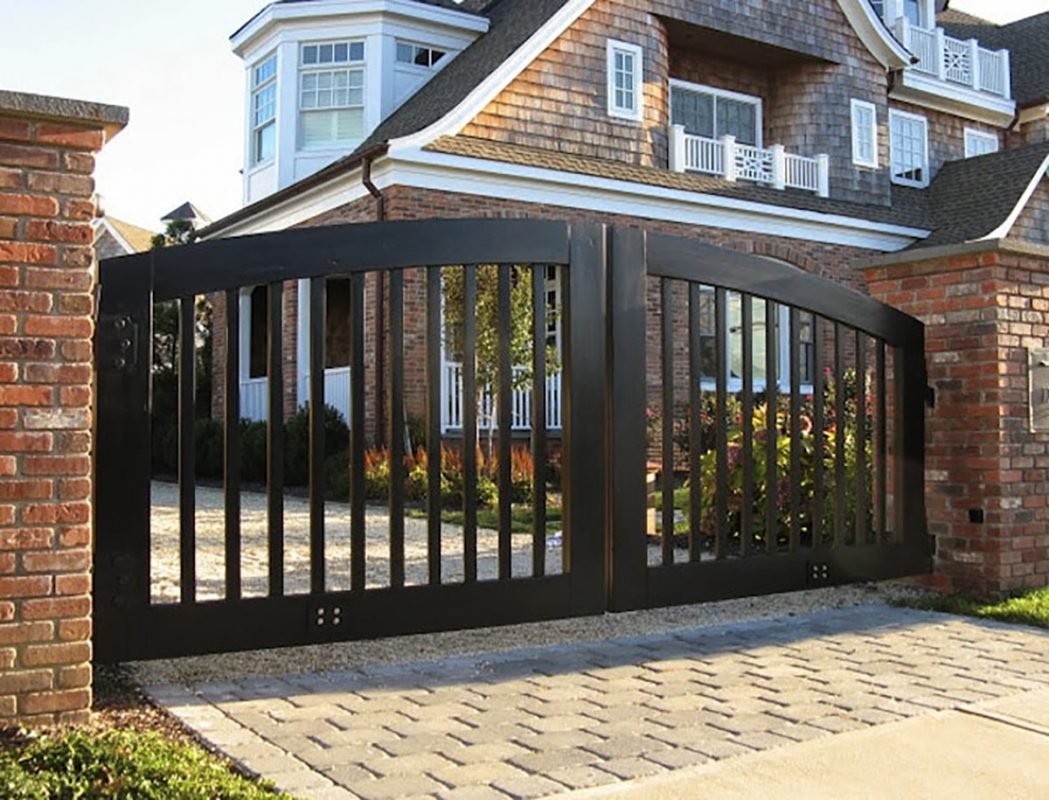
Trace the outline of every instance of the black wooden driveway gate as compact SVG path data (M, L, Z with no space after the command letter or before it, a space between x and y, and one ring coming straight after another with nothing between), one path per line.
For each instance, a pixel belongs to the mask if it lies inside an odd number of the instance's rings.
M920 323L848 290L782 265L681 240L600 226L531 221L425 221L307 229L199 244L102 262L97 346L95 653L103 662L364 638L539 620L923 572L930 566L922 493L923 333ZM224 294L226 342L239 341L238 296L243 287L266 286L268 295L267 588L263 596L248 596L243 582L239 351L230 345L225 359L223 593L217 600L199 598L194 432L195 298ZM325 287L329 278L348 279L350 377L349 522L342 531L325 530L323 415L310 413L308 588L285 586L284 288L286 281L309 280L310 411L324 407ZM404 413L406 390L406 275L424 284L426 426L429 442L442 439L442 271L451 268L463 272L463 523L455 532L461 576L445 576L450 529L441 525L441 461L430 456L426 481L426 575L416 582L406 578ZM530 276L533 317L531 419L545 419L548 323L555 312L560 326L562 547L559 569L547 570L547 494L538 490L532 503L531 569L514 568L511 497L513 363L508 343L510 293L522 275ZM178 600L159 603L152 593L150 405L154 303L173 302L179 307ZM386 365L390 478L382 586L369 581L364 474L370 273L385 275L389 326ZM497 383L497 575L478 579L477 420L478 275L484 269L497 271L500 346ZM653 402L661 410L664 500L658 541L646 528L646 440ZM552 470L546 426L533 424L530 439L534 486L545 486ZM348 545L348 586L334 591L330 578L332 536ZM549 310L549 276L556 266L561 307ZM755 334L755 308L768 319L762 343ZM661 290L660 314L646 310L646 298ZM684 513L672 500L675 488L690 498ZM763 349L766 363L762 385L754 354ZM754 428L762 407L775 424ZM686 350L687 370L674 368Z

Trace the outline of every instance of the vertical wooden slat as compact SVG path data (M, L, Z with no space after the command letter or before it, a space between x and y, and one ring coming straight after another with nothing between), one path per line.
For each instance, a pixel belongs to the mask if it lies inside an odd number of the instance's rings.
M834 508L834 546L842 546L845 542L845 515L846 511L845 431L846 426L845 395L845 328L839 323L834 323L834 348L835 446L835 485Z
M463 266L464 274L463 351L462 384L463 388L463 459L464 481L464 580L468 583L477 581L477 508L476 501L477 479L477 424L478 406L476 368L477 327L476 322L477 285L476 265Z
M823 369L823 353L824 339L822 333L822 319L814 314L812 318L813 344L812 370L813 374L813 435L814 469L813 504L811 512L812 522L812 547L821 547L824 532L825 480L824 470L825 420L824 395L825 385Z
M669 278L662 278L661 283L661 352L662 374L662 480L661 484L662 498L662 562L665 566L674 564L674 486L673 453L674 393L673 312L673 284Z
M267 453L267 501L269 592L271 596L284 595L284 439L283 416L284 389L283 382L283 333L282 329L283 285L279 281L268 285L267 358L268 384Z
M312 593L319 594L325 592L325 581L324 456L325 379L326 289L326 278L312 278L310 282L310 319L309 334L310 392L308 433L309 441L309 473L308 477L310 534L310 584Z
M404 407L404 271L399 269L390 272L389 287L390 351L388 362L390 392L391 390L389 425L390 465L389 524L390 587L401 588L405 581L404 544L405 530L404 508L405 476L405 452L404 433L406 421Z
M689 405L690 409L689 432L689 560L694 563L702 560L702 489L701 472L702 450L702 416L704 400L703 384L701 307L703 290L699 283L689 283Z
M867 489L868 469L866 451L868 433L866 417L867 413L867 344L866 337L861 331L856 331L856 382L857 414L855 443L856 451L855 497L855 545L867 544L869 531L868 520L868 496Z
M778 348L778 306L770 300L766 300L766 435L766 460L765 483L766 487L765 510L765 548L767 554L772 554L777 550L778 528L778 472L777 467L778 445Z
M240 407L240 325L239 290L232 289L225 292L226 314L226 346L224 428L224 456L225 568L226 600L236 600L241 598L241 505L240 500L241 470Z
M801 391L801 353L800 340L801 336L800 311L792 305L789 310L790 398L790 480L789 500L790 510L789 549L793 553L800 547L801 488Z
M351 382L351 426L350 437L351 589L357 593L366 588L366 534L364 457L366 445L365 416L365 304L364 299L365 275L358 273L350 277Z
M884 340L878 340L876 346L876 434L874 483L874 523L876 539L880 544L885 542L887 515L886 503L887 487L887 427L886 346Z
M715 558L724 559L727 555L727 529L729 478L728 472L727 417L728 345L727 338L727 296L725 288L719 287L715 291L715 337L716 371L716 481Z
M512 424L513 384L511 346L511 264L499 264L497 279L498 355L498 391L497 395L498 415L498 568L499 580L511 579L512 544L511 490Z
M753 448L754 430L753 418L754 412L753 371L753 336L754 330L753 307L753 297L745 293L741 298L742 351L743 358L742 411L743 434L742 451L743 470L742 481L742 500L740 534L740 555L745 556L750 554L753 532L754 476Z
M195 361L195 296L190 295L179 298L178 398L178 428L179 432L178 465L180 538L180 590L182 604L195 602L196 586L195 471L195 451L194 432L195 424L194 401Z
M546 375L547 324L546 319L546 268L542 266L532 266L533 362L532 409L531 441L533 468L533 484L532 573L535 578L545 575L546 529L546 435L547 430Z
M441 267L428 267L427 275L427 487L428 582L433 586L441 583L442 546L441 531L441 469L442 465L441 430L441 413L442 391L441 357L442 317L441 311L442 287Z

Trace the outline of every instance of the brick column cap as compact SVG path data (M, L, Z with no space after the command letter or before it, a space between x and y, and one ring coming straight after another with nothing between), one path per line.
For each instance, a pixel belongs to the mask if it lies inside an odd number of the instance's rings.
M909 266L925 262L950 259L955 257L992 252L1043 258L1049 257L1049 246L1014 238L1007 237L1002 239L991 239L928 247L919 247L852 261L851 266L858 270L904 265Z
M21 118L30 118L104 130L106 142L111 139L127 125L129 120L129 108L89 101L5 90L0 90L0 116L11 116Z

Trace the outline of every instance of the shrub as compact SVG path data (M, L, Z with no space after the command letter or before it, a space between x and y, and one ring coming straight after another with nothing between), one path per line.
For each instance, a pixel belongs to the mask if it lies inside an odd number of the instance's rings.
M285 480L288 485L301 486L308 484L309 470L309 408L303 405L285 424ZM326 459L341 451L347 450L349 445L349 428L342 414L333 407L325 406L323 439Z

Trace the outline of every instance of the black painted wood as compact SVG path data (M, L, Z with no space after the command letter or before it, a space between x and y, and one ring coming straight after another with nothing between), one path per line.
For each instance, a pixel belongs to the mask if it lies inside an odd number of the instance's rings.
M354 275L350 277L351 387L350 458L350 491L351 589L355 592L364 592L366 585L366 534L364 460L367 443L366 426L365 317L365 275Z
M704 403L702 355L702 338L701 313L703 289L700 284L693 282L689 284L689 500L689 560L694 563L701 560L703 551L702 514L704 500L701 473L703 450L702 421Z
M867 341L862 332L856 331L856 396L857 400L855 448L855 512L854 516L855 544L868 544L868 514L867 469L868 465L866 452L868 441L867 418Z
M512 498L511 478L513 399L513 369L511 349L511 291L512 267L508 264L502 264L498 266L497 285L497 312L499 332L497 404L498 414L498 567L500 580L511 579L512 553Z
M845 442L844 429L847 423L845 397L845 343L846 329L841 323L834 323L834 366L833 370L834 386L835 441L834 464L835 481L834 506L834 544L839 547L846 543L846 487Z
M278 281L268 285L267 355L268 381L267 453L267 503L269 595L274 596L284 595L284 424L283 415L284 393L283 368L283 284Z
M754 391L753 387L754 359L753 355L754 332L753 297L744 293L741 297L742 357L742 422L743 426L742 453L743 474L742 479L742 499L740 533L740 555L744 557L750 555L754 528L753 510L754 506Z
M661 339L662 405L661 438L662 442L661 481L662 514L661 557L663 565L672 565L674 561L675 517L674 498L674 445L673 436L675 416L674 401L674 303L673 282L667 278L660 281L661 295Z
M715 292L715 352L716 374L716 426L715 430L717 463L716 468L716 492L715 503L716 513L714 530L715 540L714 554L716 559L725 559L728 554L727 541L729 476L727 432L728 421L727 402L728 363L727 314L727 291L722 287L716 287Z
M779 348L778 324L779 312L777 304L766 300L766 424L765 517L764 526L766 555L776 553L778 545L778 493L774 488L778 486L778 475L777 462L779 430L777 420L779 401L778 394L779 366L778 362Z
M464 580L469 583L477 580L477 491L478 469L477 461L478 441L478 392L476 363L477 341L477 327L476 310L478 293L476 265L464 266L464 288L462 392L463 441L464 509L463 537L464 541Z
M442 446L441 414L442 394L442 273L441 267L429 267L427 273L427 488L428 581L432 586L442 582L442 528L441 521L442 503L441 492Z
M195 514L196 510L195 457L195 415L194 411L196 343L195 296L189 295L179 299L178 390L178 477L179 499L180 598L182 604L195 603L196 585L196 533Z
M792 553L800 548L801 520L801 456L802 448L801 423L801 322L799 309L792 306L789 310L789 323L790 427L790 469L789 488L790 522L788 548Z
M225 293L226 316L225 339L227 345L226 352L224 405L224 464L223 468L225 540L225 595L227 599L235 600L241 597L241 469L240 404L240 325L239 290L230 290Z
M812 524L812 547L822 546L826 526L824 517L825 501L825 430L826 426L825 413L825 390L826 384L824 370L824 320L820 317L813 314L813 358L812 362L813 378L813 438L814 462Z
M532 404L531 451L533 463L532 540L532 577L542 577L545 573L547 500L546 496L547 476L547 420L548 412L546 398L547 346L547 331L546 266L532 266L532 287L533 344L532 353L533 376L532 389Z
M390 562L390 586L394 588L403 587L405 580L405 429L407 422L405 411L404 390L404 271L399 269L391 271L389 285L390 352L387 364L389 372L388 382L391 394L388 438L390 445L389 546Z
M309 335L310 393L308 426L309 448L308 488L309 494L310 546L310 579L311 593L316 594L324 593L326 586L325 530L325 482L324 467L325 454L324 425L326 400L325 395L326 283L325 278L312 278L309 285L309 298L310 316Z

